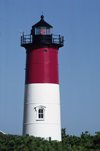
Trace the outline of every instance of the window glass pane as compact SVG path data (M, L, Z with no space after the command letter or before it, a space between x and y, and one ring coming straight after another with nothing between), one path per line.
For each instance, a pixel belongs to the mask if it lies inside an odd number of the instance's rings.
M50 28L50 34L52 34L52 28Z
M39 114L38 117L39 118L43 118L43 114Z
M43 114L41 114L41 118L43 118Z
M39 109L39 113L43 113L43 109Z
M47 35L50 35L50 28L49 28L45 31L47 31Z
M40 28L35 28L35 34L38 35L40 34Z
M43 35L46 35L46 28L45 27L41 27L41 31L39 32Z
M43 109L42 108L40 112L43 113Z

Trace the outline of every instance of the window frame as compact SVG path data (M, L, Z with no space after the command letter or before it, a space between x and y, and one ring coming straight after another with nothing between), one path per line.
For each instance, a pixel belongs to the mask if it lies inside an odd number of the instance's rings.
M46 107L41 105L39 106L38 106L34 108L36 112L36 121L44 121L45 119L45 109ZM43 112L44 113L39 113L39 110L42 110ZM43 118L39 118L39 114L40 116L43 115Z

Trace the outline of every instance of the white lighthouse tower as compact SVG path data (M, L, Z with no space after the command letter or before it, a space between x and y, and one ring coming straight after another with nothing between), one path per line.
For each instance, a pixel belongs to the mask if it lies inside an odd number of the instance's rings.
M48 23L44 21L44 16L42 15L40 21L34 25L32 26L31 33L30 35L26 36L25 35L21 36L21 46L25 48L26 50L26 68L25 85L24 106L23 130L23 135L27 134L32 135L36 137L41 137L47 139L51 136L51 140L56 140L61 141L61 128L60 107L60 99L59 84L58 63L58 49L63 46L63 37L59 36L56 36L52 34L52 26L48 24Z

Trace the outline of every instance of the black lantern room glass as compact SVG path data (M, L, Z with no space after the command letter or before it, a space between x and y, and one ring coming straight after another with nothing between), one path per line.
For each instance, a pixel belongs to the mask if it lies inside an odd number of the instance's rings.
M35 35L51 35L52 33L52 28L46 27L35 27Z

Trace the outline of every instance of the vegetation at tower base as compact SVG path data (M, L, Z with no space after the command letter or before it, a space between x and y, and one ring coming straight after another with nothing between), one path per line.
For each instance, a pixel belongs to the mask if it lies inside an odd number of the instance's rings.
M88 133L90 132L86 131L84 134L83 131L80 137L74 136L72 136L66 135L66 129L62 129L62 141L60 142L55 141L51 141L51 139L48 140L50 141L45 140L42 138L36 138L32 136L26 135L26 136L8 135L7 135L0 133L0 151L100 151L100 132L96 132L96 135L93 136Z

